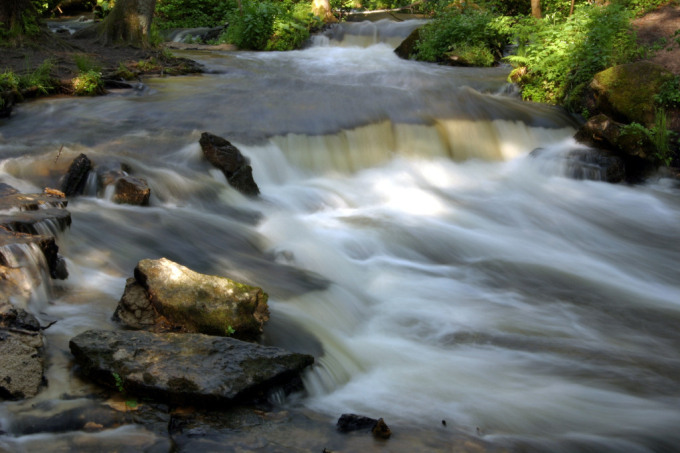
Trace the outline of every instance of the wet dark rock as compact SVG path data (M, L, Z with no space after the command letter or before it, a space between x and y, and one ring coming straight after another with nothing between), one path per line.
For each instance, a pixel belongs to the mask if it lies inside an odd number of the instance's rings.
M372 434L377 438L384 439L388 439L391 435L391 431L387 425L381 417L372 429Z
M252 173L252 167L249 165L244 165L235 172L228 180L231 186L245 195L250 196L256 196L260 194L259 189L254 180Z
M97 191L100 196L104 191L107 186L115 185L117 180L122 177L127 176L131 173L131 169L126 164L118 162L108 162L106 163L98 164L95 169L97 177Z
M611 151L607 155L619 157L622 161L625 168L625 175L622 179L631 182L636 182L642 179L646 175L658 167L653 154L655 148L648 137L643 134L633 132L626 132L625 125L614 120L603 114L599 114L589 119L577 132L574 138L579 142L595 148Z
M382 418L376 419L371 418L354 414L342 414L336 425L338 430L341 432L346 433L355 431L370 430L375 437L386 439L391 436L391 431Z
M23 194L12 190L11 186L6 186L5 190L10 193L4 194L0 194L0 210L9 210L28 211L49 208L66 208L68 201L61 196L52 193L32 194Z
M58 248L54 237L50 236L26 234L24 233L14 232L4 227L0 226L0 265L7 266L10 260L5 254L11 249L12 244L35 244L43 252L50 274L54 278L63 279L67 277L67 273L65 269L65 264L62 257L58 254Z
M624 161L621 157L605 150L588 149L586 150L575 150L569 153L567 157L568 161L568 176L578 179L604 181L611 183L618 183L626 180L626 169Z
M120 204L128 204L132 205L145 206L149 204L150 193L150 189L147 183L144 179L138 178L131 176L124 176L119 178L118 178L115 184L115 192L113 197L113 201Z
M626 178L626 171L624 159L609 150L590 148L577 148L553 158L558 159L565 163L566 171L566 176L574 179L602 181L613 183L623 182ZM530 156L536 158L545 154L545 150L541 148L537 148L530 153Z
M0 214L0 225L5 227L13 231L36 235L39 234L46 234L55 235L59 232L64 231L71 225L71 215L69 211L62 209L52 208L38 210L17 212L10 214Z
M204 131L201 136L199 142L206 158L211 164L222 171L230 184L237 190L242 193L249 196L255 196L259 194L259 189L252 176L252 169L249 165L248 159L245 158L240 151L227 140L223 138Z
M49 413L38 415L29 415L17 417L12 424L13 433L19 435L27 435L41 433L61 433L75 431L97 431L117 427L125 422L125 417L122 413L108 407L89 403L85 405L59 411L45 411Z
M416 46L420 38L420 29L416 29L395 49L395 53L401 58L405 59L409 59L415 57L416 51Z
M288 352L279 348L267 347L226 337L218 337L199 334L157 333L142 331L119 331L89 330L70 340L69 346L83 374L94 381L111 388L116 388L116 375L120 379L126 394L158 400L168 404L187 404L195 406L215 406L257 399L276 387L290 390L301 387L299 373L315 361L312 356Z
M13 107L16 102L17 93L13 91L5 91L0 93L0 118L10 118L13 108Z
M19 192L17 189L10 185L5 183L0 183L0 196L12 195L17 193Z
M18 400L35 396L45 384L44 371L45 367L44 350L44 342L38 321L29 313L6 302L0 302L0 400Z
M79 195L83 193L87 180L87 176L92 168L92 163L88 157L85 154L81 154L74 159L69 168L61 183L61 191L67 196Z
M178 331L230 336L244 340L255 340L262 334L264 323L270 318L267 303L268 296L259 288L236 282L225 277L200 274L169 260L163 258L158 260L140 260L134 272L134 279L128 280L124 293L114 314L114 319L131 328L142 328L155 331Z

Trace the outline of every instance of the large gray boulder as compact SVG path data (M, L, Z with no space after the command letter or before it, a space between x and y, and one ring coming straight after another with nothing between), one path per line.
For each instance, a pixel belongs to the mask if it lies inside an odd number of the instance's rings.
M279 348L263 346L226 337L209 336L201 334L155 333L143 331L121 331L89 330L73 338L68 345L84 375L105 386L144 398L152 398L168 404L185 404L207 406L214 406L257 399L273 388L293 389L300 385L299 373L314 362L312 356L289 352Z
M128 280L124 293L114 314L114 319L131 328L158 331L178 331L235 337L244 340L255 340L261 335L264 323L270 318L267 303L268 296L261 288L239 283L225 277L203 275L165 258L155 260L146 259L139 262L134 272L134 279Z

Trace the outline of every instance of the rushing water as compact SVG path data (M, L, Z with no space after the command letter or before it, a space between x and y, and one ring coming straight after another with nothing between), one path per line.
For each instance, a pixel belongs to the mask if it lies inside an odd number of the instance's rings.
M507 68L480 69L448 68L397 59L392 50L395 24L350 25L341 33L316 39L316 47L289 53L187 53L210 70L206 75L147 80L145 90L116 92L102 98L56 98L21 104L11 120L0 121L1 180L28 192L55 185L74 157L83 151L97 164L125 162L152 187L151 207L117 206L94 192L71 201L72 229L57 239L71 275L46 295L30 299L29 306L44 321L58 321L47 332L49 358L48 387L35 401L0 405L0 427L11 434L0 438L0 451L61 444L75 434L12 436L13 419L39 405L52 408L68 404L62 395L85 395L90 388L72 375L67 339L89 328L117 328L109 318L138 260L164 256L201 272L223 275L263 287L270 295L271 318L264 342L314 354L318 362L305 376L306 394L299 403L331 427L341 413L350 412L385 418L395 433L389 444L356 447L343 450L446 451L453 444L440 431L454 428L496 447L532 451L674 452L680 442L680 208L679 189L663 178L635 187L566 178L565 153L573 147L574 120L556 108L520 102L506 86ZM204 130L226 137L250 158L262 195L255 200L241 196L203 159L197 139ZM131 426L91 436L81 444L102 448L142 436L135 445L153 446L154 434ZM304 452L318 444L287 440ZM537 158L528 155L537 146L546 149ZM284 446L286 434L271 432ZM336 40L353 35L351 46Z

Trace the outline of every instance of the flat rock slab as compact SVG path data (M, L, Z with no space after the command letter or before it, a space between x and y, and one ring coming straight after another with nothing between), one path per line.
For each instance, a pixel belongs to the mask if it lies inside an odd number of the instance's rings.
M278 387L292 389L299 385L299 373L315 361L311 355L294 353L275 347L267 347L230 338L196 334L156 333L141 331L123 331L89 330L73 338L69 346L84 374L96 382L120 390L121 385L125 392L144 398L152 398L166 403L210 406L221 405L234 401L244 401L256 399L269 390Z
M5 189L0 194L0 210L10 210L27 211L48 208L66 208L68 201L64 198L60 196L48 193L34 194L12 193L11 188L7 189L10 186L5 185Z

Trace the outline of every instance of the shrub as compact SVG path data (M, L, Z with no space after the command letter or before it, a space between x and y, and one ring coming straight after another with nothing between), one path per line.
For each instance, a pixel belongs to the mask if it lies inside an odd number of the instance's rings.
M237 3L233 0L164 0L156 4L156 15L154 21L160 29L179 28L213 27L224 24L228 16L237 10Z
M307 3L300 3L292 6L290 10L280 14L276 17L273 27L273 34L269 39L266 46L266 50L283 51L298 49L306 42L310 35L311 31L322 27L322 21L311 13L311 5Z
M607 6L593 6L585 5L578 7L573 15L564 20L555 22L525 18L519 21L513 28L518 46L516 55L506 58L516 68L511 77L521 70L522 76L518 81L522 88L522 94L525 99L539 102L558 103L566 103L569 108L577 101L578 94L596 73L612 66L632 61L641 53L635 42L635 36L630 25L631 13L619 5L614 4Z
M101 73L93 70L89 70L85 72L82 72L72 81L74 94L80 96L91 96L103 94L105 91Z
M430 23L421 28L419 41L416 46L415 59L434 62L446 60L450 53L456 53L461 50L475 54L475 60L486 66L490 66L500 54L502 48L507 42L510 30L507 26L507 19L502 16L496 17L489 12L469 7L461 10L451 8L440 14Z
M230 20L230 24L226 32L226 37L227 41L242 49L257 50L264 50L267 44L274 31L274 23L279 10L275 4L266 2L244 1L242 14L236 12L231 15Z

